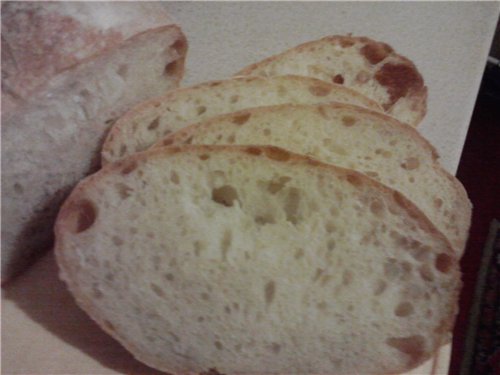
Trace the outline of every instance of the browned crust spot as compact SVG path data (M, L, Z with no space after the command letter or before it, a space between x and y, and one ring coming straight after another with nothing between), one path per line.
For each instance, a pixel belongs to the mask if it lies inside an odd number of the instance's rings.
M375 79L383 86L387 88L389 95L389 101L383 104L383 108L386 110L390 109L401 97L405 97L412 92L418 92L424 89L424 83L422 77L410 63L397 64L393 63L385 63L375 75Z
M393 53L393 49L388 45L384 43L369 42L361 48L360 52L371 64L375 65L383 60L392 53Z

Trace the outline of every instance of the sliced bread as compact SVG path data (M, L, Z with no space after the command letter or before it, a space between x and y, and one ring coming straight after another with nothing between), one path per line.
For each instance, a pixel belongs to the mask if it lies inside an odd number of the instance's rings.
M457 258L447 240L415 206L400 194L357 172L332 166L273 147L212 146L186 146L146 151L109 165L79 184L61 209L56 225L56 253L62 276L84 310L137 357L149 365L176 375L208 372L252 374L374 374L402 372L416 366L434 353L441 339L453 325L459 279Z
M329 84L312 78L288 76L271 78L245 77L204 83L193 87L174 90L163 96L139 105L130 111L116 122L103 145L102 158L102 164L118 160L123 157L146 149L169 133L196 122L204 120L216 115L232 112L251 107L289 103L322 103L335 101L351 103L375 109L382 110L375 102L352 90L339 85Z
M415 129L377 112L345 104L327 104L323 105L284 105L251 109L214 118L202 123L193 125L170 135L154 147L185 143L200 144L267 144L284 148L296 153L308 155L324 162L357 170L400 192L413 201L449 239L459 255L463 254L471 218L471 205L464 188L457 179L448 173L438 164L436 151Z
M426 111L427 90L422 77L414 64L408 59L398 54L387 44L364 37L342 36L331 36L303 44L249 66L240 71L237 75L247 75L270 76L288 74L310 76L327 81L345 85L358 91L380 104L387 113L401 121L414 126L418 125L425 115Z

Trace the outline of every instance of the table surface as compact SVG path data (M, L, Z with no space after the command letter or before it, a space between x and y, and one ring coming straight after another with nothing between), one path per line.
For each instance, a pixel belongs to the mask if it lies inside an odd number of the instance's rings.
M418 130L438 149L443 166L452 173L456 172L499 12L500 2L412 2L388 3L366 2L361 3L303 2L284 3L248 2L165 2L165 6L183 28L190 44L184 86L230 76L246 65L304 42L330 35L350 33L384 41L415 62L429 88L428 113ZM51 252L20 277L2 289L2 374L84 374L155 373L131 357L120 345L106 335L77 307L61 281L57 277L57 268ZM446 345L437 358L414 370L410 374L446 374L449 362L450 345Z

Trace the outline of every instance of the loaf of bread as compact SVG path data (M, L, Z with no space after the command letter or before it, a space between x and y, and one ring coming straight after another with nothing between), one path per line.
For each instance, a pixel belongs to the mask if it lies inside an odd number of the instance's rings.
M103 145L102 158L102 164L118 160L123 157L146 149L169 133L196 122L204 120L216 115L232 112L251 107L288 103L322 103L335 101L355 104L378 110L382 110L378 104L355 91L339 85L331 84L312 78L293 76L278 76L267 79L256 77L244 77L227 80L208 82L192 87L173 90L165 95L141 104L131 110L116 122Z
M79 184L61 209L56 224L56 253L62 276L84 310L140 360L158 369L179 375L212 371L228 374L375 374L404 372L429 358L453 324L459 280L457 257L446 239L414 205L400 194L357 172L332 166L273 147L217 146L186 145L146 151L109 165Z
M400 192L414 202L450 240L459 255L463 254L471 218L471 204L463 187L457 179L445 171L438 163L436 151L415 129L380 113L346 104L323 104L321 105L287 105L257 108L217 117L188 127L170 135L154 146L158 147L174 144L211 144L270 145L282 147L296 153L310 156L324 162L357 170Z
M152 3L102 2L3 2L2 8L2 281L6 280L29 261L34 253L51 244L54 219L60 203L75 183L87 173L96 169L102 139L109 126L132 105L177 86L183 74L187 43L179 27L172 24L162 5Z
M364 37L342 36L331 36L303 44L249 66L240 71L237 75L247 75L270 76L288 74L310 76L330 82L339 83L356 90L379 103L387 113L401 121L416 126L422 120L426 112L427 89L421 75L414 64L408 59L398 54L387 44Z

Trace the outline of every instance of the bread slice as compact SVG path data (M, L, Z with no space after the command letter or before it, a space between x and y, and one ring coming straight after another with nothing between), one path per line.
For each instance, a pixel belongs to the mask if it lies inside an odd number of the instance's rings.
M324 162L357 170L402 193L416 204L450 240L460 255L463 253L471 218L471 205L464 188L456 178L449 174L438 164L436 151L416 130L385 115L366 109L344 104L326 104L324 105L285 105L273 107L251 109L215 118L199 124L191 126L170 135L156 146L187 143L198 144L267 144L282 147L296 153L308 155Z
M375 102L354 91L338 85L330 84L312 78L292 76L271 78L245 77L204 83L193 87L174 90L163 96L139 105L117 121L110 132L103 146L102 157L102 164L118 160L123 157L146 149L169 133L192 123L204 120L215 115L237 111L245 108L277 104L291 103L346 102L381 110Z
M400 194L357 172L328 165L273 147L211 146L188 146L149 150L108 166L78 185L60 211L56 225L56 253L62 276L84 310L140 360L155 368L175 374L191 374L214 369L225 374L354 374L396 373L414 367L431 356L443 334L449 331L453 323L459 280L457 258L447 240L415 206Z
M103 138L113 122L133 105L178 86L183 73L187 47L186 39L179 26L171 24L163 5L154 3L94 2L2 2L2 11L2 240L1 275L3 283L23 269L37 256L53 244L53 224L60 205L76 182L97 168ZM4 99L9 102L4 109Z
M247 75L270 76L288 74L310 76L330 82L339 83L356 90L379 103L387 113L401 121L414 126L418 125L426 114L427 89L421 75L414 64L408 59L398 54L387 44L364 37L342 36L331 36L303 44L249 66L240 71L236 75Z

